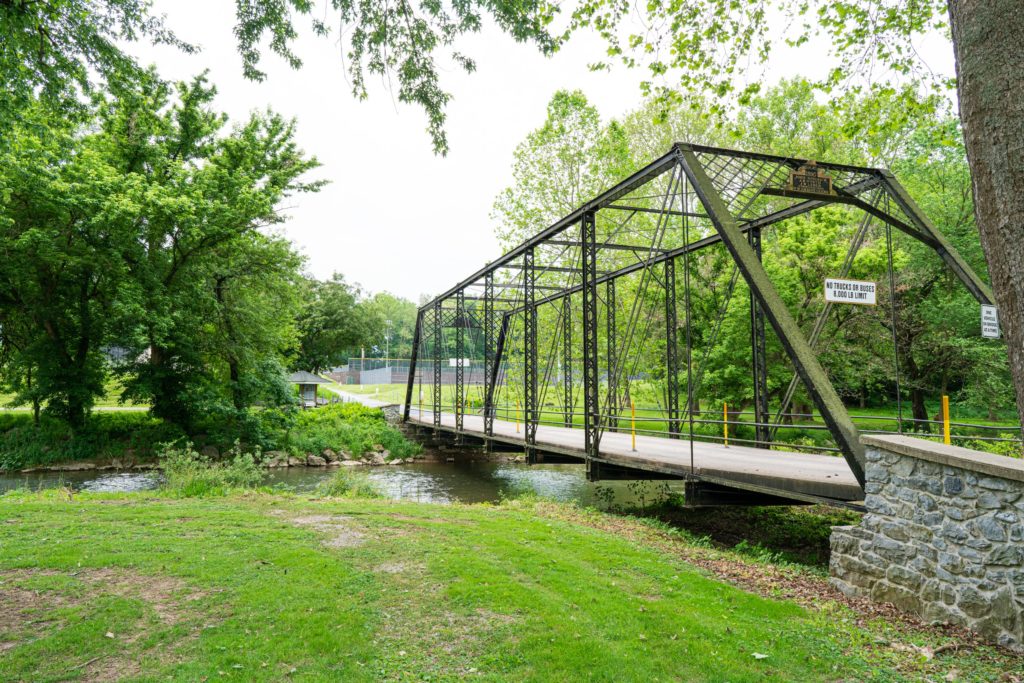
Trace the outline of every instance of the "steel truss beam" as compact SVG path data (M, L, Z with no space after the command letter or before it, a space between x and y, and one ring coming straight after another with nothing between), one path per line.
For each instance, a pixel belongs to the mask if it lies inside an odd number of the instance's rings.
M859 434L828 377L810 346L804 338L796 322L782 300L750 245L746 241L741 230L692 149L680 146L680 159L682 168L736 264L788 354L856 478L864 486L864 449L859 440Z
M764 313L755 296L751 292L750 303L753 394L756 446L760 448L768 448L771 435L769 424L767 377L766 336ZM761 237L761 228L756 228L746 232L749 242L759 262L762 258Z
M942 259L968 289L979 303L992 305L996 303L991 290L970 267L942 233L929 220L890 171L882 169L883 184L887 191L901 209L915 224L918 229L928 235L935 243L934 248Z
M465 306L464 291L460 289L456 294L456 318L455 322L456 336L455 356L456 360L456 380L454 401L456 428L459 432L456 437L456 443L461 443L461 433L464 425L465 377L464 363L465 355Z
M494 305L494 285L493 272L488 272L485 277L484 312L484 347L483 351L484 373L484 394L485 398L484 415L485 434L490 434L493 430L493 416L489 416L489 406L485 399L491 394L492 382L491 376L494 363L494 354L493 356L495 314ZM484 443L485 450L489 450L490 442L486 439Z
M709 218L706 214L702 214L668 209L640 207L617 204L611 204L601 208L609 210L619 210L643 213L649 213L661 215L666 215L678 217L683 217L700 218L705 219Z
M573 325L571 305L571 297L564 297L562 316L563 328L562 332L563 342L563 403L564 423L566 427L573 428L574 410L573 379L573 356L572 333Z
M666 407L668 422L669 438L678 438L680 430L679 411L679 386L678 335L678 319L676 293L675 261L670 259L664 262L665 315L666 325Z
M584 437L584 448L587 458L588 476L596 477L596 463L593 459L599 453L600 429L598 386L597 312L597 279L595 275L597 250L596 245L596 218L593 212L584 213L581 223L582 299L582 338Z
M607 280L606 285L606 362L608 382L608 387L606 403L607 427L612 432L616 432L618 401L619 401L617 381L619 366L616 351L617 338L616 321L616 301L615 280Z
M538 379L537 364L537 310L534 304L534 287L536 272L533 267L534 251L532 246L523 255L524 266L523 277L525 286L524 295L523 343L524 349L524 401L525 447L527 462L536 462L537 452L535 446L539 415L537 400Z
M595 246L600 250L614 250L634 252L640 251L662 253L666 251L663 249L652 249L651 247L642 245L631 245L615 243L599 243ZM579 247L581 242L568 240L551 240L546 244L571 247Z
M443 328L441 300L436 300L434 304L433 329L433 388L432 401L433 423L436 430L441 424L441 352L443 336ZM410 368L411 373L414 368Z
M419 351L419 346L421 342L424 313L421 309L417 314L411 353L410 364L410 369L407 380L405 404L403 408L403 421L409 420L415 382L415 370L418 363Z
M484 417L484 428L486 437L494 436L493 425L496 409L494 397L506 340L511 320L511 315L505 314L502 318L485 396Z

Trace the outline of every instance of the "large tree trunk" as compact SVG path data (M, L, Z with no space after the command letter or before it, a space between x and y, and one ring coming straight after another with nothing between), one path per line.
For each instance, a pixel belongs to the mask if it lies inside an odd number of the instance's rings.
M948 0L957 72L960 113L972 179L977 223L1000 316L1002 331L1007 343L1010 365L1014 381L1018 409L1024 422L1024 4L1019 0Z

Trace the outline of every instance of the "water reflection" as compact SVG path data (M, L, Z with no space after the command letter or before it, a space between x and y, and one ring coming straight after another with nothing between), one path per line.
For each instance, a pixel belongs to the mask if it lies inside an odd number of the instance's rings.
M475 462L447 463L429 462L407 465L360 468L388 497L422 502L451 503L499 502L504 498L531 493L547 499L578 502L586 506L628 505L642 498L651 503L656 492L664 489L664 483L605 482L594 484L586 481L583 465L549 464L529 465L513 463ZM17 488L40 489L68 486L77 490L100 492L126 492L156 489L160 485L162 474L150 471L82 471L78 472L47 472L0 475L0 493ZM297 492L310 492L336 471L332 468L287 468L272 470L267 475L267 485Z

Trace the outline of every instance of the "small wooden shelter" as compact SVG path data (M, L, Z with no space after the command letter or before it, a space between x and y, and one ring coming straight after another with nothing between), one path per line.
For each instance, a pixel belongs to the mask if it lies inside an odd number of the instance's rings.
M304 371L297 371L289 375L288 379L289 383L298 385L300 400L303 408L315 408L318 404L318 385L323 384L330 384L330 381L310 372Z

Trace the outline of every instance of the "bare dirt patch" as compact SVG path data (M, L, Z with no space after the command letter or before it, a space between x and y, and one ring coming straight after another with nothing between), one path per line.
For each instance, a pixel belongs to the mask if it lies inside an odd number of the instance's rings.
M100 596L114 596L141 601L149 607L163 626L172 626L185 620L190 612L192 603L204 596L203 592L194 590L181 580L171 576L145 574L131 569L106 567L62 572L51 570L14 570L0 572L0 622L10 634L18 634L21 640L0 642L0 652L12 649L29 639L40 637L48 631L63 626L63 618L54 615L56 610L69 607L86 606ZM101 657L94 661L80 664L85 680L116 680L118 677L104 678L103 671L114 670L122 677L130 674L132 670L124 668L132 662L116 662L111 657ZM75 578L85 585L71 584L64 589L58 585L36 589L31 586L30 580L39 577L61 577ZM142 624L123 642L130 644L149 632Z
M399 561L381 563L372 569L373 573L380 573L398 575L415 578L423 576L426 570L426 566L421 563L414 563Z
M287 517L288 521L298 526L307 527L328 535L323 545L332 548L349 548L361 545L365 540L365 535L362 530L358 529L351 517L340 515L307 515L303 516Z
M91 683L107 683L120 680L137 675L142 671L138 663L122 657L100 657L84 664L82 668L83 674L81 680Z

